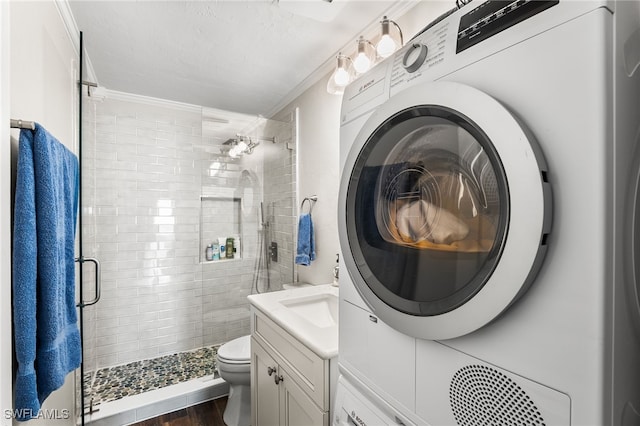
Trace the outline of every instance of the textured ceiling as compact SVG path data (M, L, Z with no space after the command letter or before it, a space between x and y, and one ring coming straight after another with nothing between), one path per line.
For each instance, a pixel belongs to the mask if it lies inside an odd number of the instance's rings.
M281 5L272 0L254 1L239 0L213 1L71 1L70 6L79 28L83 33L85 46L100 85L108 89L243 113L270 116L289 95L344 47L351 44L362 31L373 26L396 1L358 1L336 0L331 4L319 0L289 0ZM330 8L339 8L336 18L328 22L322 22L324 12L337 13Z

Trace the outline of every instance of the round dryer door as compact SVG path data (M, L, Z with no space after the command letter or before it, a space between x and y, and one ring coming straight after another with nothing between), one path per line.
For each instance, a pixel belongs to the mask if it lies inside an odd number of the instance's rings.
M542 261L550 225L551 198L543 159L530 136L515 118L493 98L469 86L442 82L419 86L397 94L379 108L363 126L347 158L341 184L339 220L341 244L347 269L358 291L375 314L389 325L406 334L425 339L445 339L467 334L492 321L522 294L532 281Z

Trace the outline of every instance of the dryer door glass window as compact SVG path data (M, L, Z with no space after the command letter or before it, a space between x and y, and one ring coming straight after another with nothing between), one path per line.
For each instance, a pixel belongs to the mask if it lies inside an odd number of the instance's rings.
M444 107L418 106L398 113L384 122L366 142L353 168L347 195L347 233L353 257L366 285L384 302L396 309L409 314L424 316L441 314L459 307L476 294L488 280L499 259L507 231L509 213L507 181L498 156L489 139L472 121L458 113Z

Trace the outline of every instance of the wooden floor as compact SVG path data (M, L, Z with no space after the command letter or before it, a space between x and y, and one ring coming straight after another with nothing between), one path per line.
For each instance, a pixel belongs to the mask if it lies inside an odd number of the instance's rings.
M223 397L171 413L137 423L131 426L225 426L223 419L223 413L226 406L227 397Z

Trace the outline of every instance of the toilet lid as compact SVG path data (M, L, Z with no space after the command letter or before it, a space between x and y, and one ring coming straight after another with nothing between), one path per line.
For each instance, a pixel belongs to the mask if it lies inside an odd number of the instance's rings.
M228 361L243 362L249 362L251 358L250 349L250 334L230 341L224 344L218 349L217 357Z

